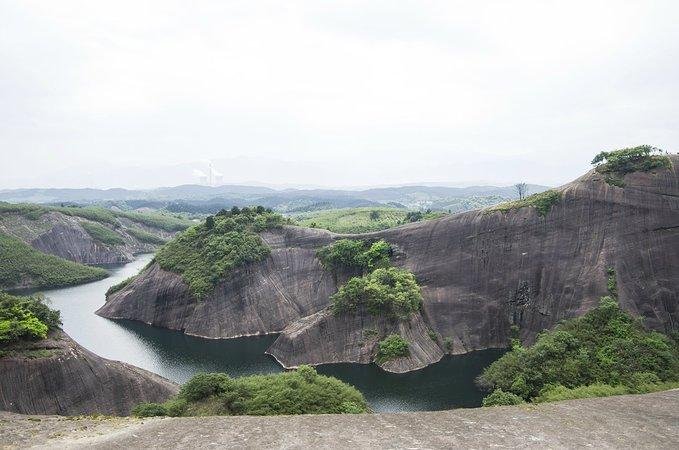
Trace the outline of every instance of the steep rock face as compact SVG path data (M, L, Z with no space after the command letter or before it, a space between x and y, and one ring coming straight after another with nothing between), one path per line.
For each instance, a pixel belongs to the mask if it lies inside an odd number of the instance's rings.
M0 219L0 231L18 238L40 251L80 263L93 265L126 263L133 260L135 254L153 252L158 247L152 244L141 242L121 228L116 232L123 241L120 245L107 245L97 241L90 236L81 224L87 220L52 211L36 219L29 219L17 214L4 214ZM169 238L171 234L160 230L156 230L127 220L128 224L164 238Z
M183 331L188 334L213 338L223 338L279 332L295 320L323 309L327 304L329 296L337 290L332 274L326 272L315 257L313 232L310 240L312 245L303 240L306 234L298 229L287 229L281 232L267 233L262 236L272 248L271 256L264 261L239 268L217 286L213 293L200 301L194 299L179 275L163 270L155 263L126 287L109 297L106 302L96 313L104 317L139 320L154 325ZM316 238L321 242L330 242L325 233L317 233ZM301 243L309 248L296 247Z
M385 370L400 373L422 368L441 359L444 354L439 345L432 340L428 333L428 329L420 314L415 314L407 321L391 320L383 316L373 316L366 313L334 315L329 308L299 320L288 326L266 352L275 357L280 364L287 368L297 367L301 364L319 364L339 362L369 363L374 360L379 340L393 332L400 335L409 342L410 355L385 362L379 365Z
M178 386L159 376L131 365L102 358L81 347L62 331L56 331L46 340L34 344L29 350L49 352L49 356L30 358L22 356L7 356L0 358L0 409L25 414L49 414L70 415L89 414L128 415L135 405L142 402L162 402L178 392Z
M559 189L563 196L543 218L531 206L505 212L481 210L353 237L388 240L396 249L394 264L411 270L417 277L423 292L422 320L446 343L445 351L452 353L507 346L511 325L519 326L521 339L528 342L563 319L581 315L598 303L600 297L607 294L607 268L615 269L620 305L643 318L646 327L666 331L679 329L679 157L671 156L673 167L649 173L635 173L625 176L625 188L610 186L594 171ZM332 317L323 309L329 305L329 296L337 290L337 280L323 270L315 256L315 249L343 236L319 230L288 227L262 234L273 253L268 260L240 269L223 282L211 297L199 303L185 299L185 289L178 295L169 293L182 280L172 273L170 283L163 280L170 276L152 268L122 291L110 297L98 313L106 317L125 317L209 337L228 337L285 330L270 350L284 365L293 366L305 362L367 361L374 346L367 345L361 334L372 319L365 317ZM436 352L423 349L423 358L403 368L414 367L436 360ZM419 335L412 339L416 346L421 340ZM167 310L174 311L169 320Z

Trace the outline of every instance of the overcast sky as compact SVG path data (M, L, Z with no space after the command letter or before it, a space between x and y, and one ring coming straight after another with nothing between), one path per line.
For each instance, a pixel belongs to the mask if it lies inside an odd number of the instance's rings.
M227 183L253 182L294 185L356 186L425 182L457 184L483 182L501 184L521 180L555 186L582 174L597 151L648 143L675 153L679 148L679 1L530 1L345 1L132 1L0 0L0 188L31 187L148 187L196 181L193 173L212 158Z

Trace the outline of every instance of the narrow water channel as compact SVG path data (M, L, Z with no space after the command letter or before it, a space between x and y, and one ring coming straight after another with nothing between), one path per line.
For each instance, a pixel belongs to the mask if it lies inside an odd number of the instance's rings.
M180 332L153 327L137 322L108 320L95 315L94 311L104 303L106 290L112 285L136 273L148 263L153 255L140 255L136 260L125 265L109 268L111 276L103 280L74 287L43 291L53 306L61 311L64 330L81 345L103 357L123 361L154 372L171 380L182 383L199 371L222 371L234 376L278 372L283 369L264 352L276 337L272 336L217 340L205 339L187 336ZM353 385L362 391L374 410L386 412L447 409L479 406L483 395L475 386L473 380L483 369L502 354L503 350L486 350L459 356L447 356L438 363L421 370L404 374L386 373L374 365L346 364L332 364L317 367L319 373L335 376Z

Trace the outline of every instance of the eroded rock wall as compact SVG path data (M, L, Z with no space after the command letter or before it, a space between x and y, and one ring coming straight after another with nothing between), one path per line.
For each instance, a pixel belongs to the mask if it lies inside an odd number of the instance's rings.
M31 349L49 352L50 356L42 357L4 356L0 361L0 409L25 414L48 414L71 415L89 414L128 415L135 405L142 402L163 402L178 392L178 386L159 376L131 365L102 358L81 347L62 331L52 333L48 339L32 345Z

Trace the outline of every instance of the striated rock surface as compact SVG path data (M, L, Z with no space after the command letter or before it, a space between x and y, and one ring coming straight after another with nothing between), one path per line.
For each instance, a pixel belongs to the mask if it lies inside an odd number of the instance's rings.
M383 316L373 316L366 313L334 315L329 308L294 322L284 330L267 352L276 358L278 362L286 368L293 368L303 364L319 364L341 362L369 363L374 360L379 340L393 332L400 335L409 342L410 355L379 364L384 370L400 373L422 368L440 360L444 354L438 344L429 336L427 327L420 314L416 314L408 321L391 320Z
M336 291L336 286L332 275L326 271L315 257L314 245L304 242L305 230L290 228L278 233L267 233L263 237L272 248L271 256L264 261L239 268L217 286L213 293L201 301L196 301L190 294L180 275L162 269L154 263L130 284L110 297L96 313L104 317L139 320L154 325L183 331L188 334L213 338L223 338L279 332L295 320L323 309L328 303L329 296ZM308 248L296 247L297 242L305 244ZM324 233L319 233L317 237L323 242Z
M30 356L0 356L0 410L29 414L48 414L71 415L89 414L128 415L135 405L142 402L162 402L178 392L177 385L155 374L125 363L104 359L83 348L61 331L57 331L44 340L23 348L23 355L28 351Z
M643 317L646 327L669 332L679 329L679 157L672 155L673 169L626 175L624 188L610 186L594 170L560 189L562 197L543 218L532 206L505 212L481 210L413 224L357 237L388 240L396 249L394 264L412 270L423 289L423 308L421 318L414 318L437 334L442 345L436 349L425 348L423 335L433 342L412 320L409 331L412 346L419 346L411 361L384 367L390 371L411 370L438 360L440 352L461 353L507 345L512 324L519 327L522 340L530 342L538 333L564 319L580 315L596 305L600 297L607 294L607 268L615 269L620 303L625 309ZM317 248L343 236L320 230L289 227L262 234L273 253L269 259L241 269L222 282L211 296L200 302L192 301L180 277L152 267L130 285L110 297L98 315L133 319L206 337L223 338L248 334L284 332L269 351L285 365L292 366L305 362L367 362L375 347L362 337L367 326L387 332L387 324L376 324L371 317L330 316L325 309L339 282L322 268L314 253Z
M135 254L153 252L158 246L140 241L126 231L126 226L143 230L166 239L174 234L133 222L128 219L121 220L123 226L114 229L107 224L98 224L113 230L122 239L123 243L115 245L107 245L92 238L83 227L81 223L90 221L79 217L71 216L54 211L50 211L37 218L32 219L24 217L19 214L3 213L0 217L0 232L16 237L40 251L60 257L75 262L92 265L97 265L127 263L133 260Z

